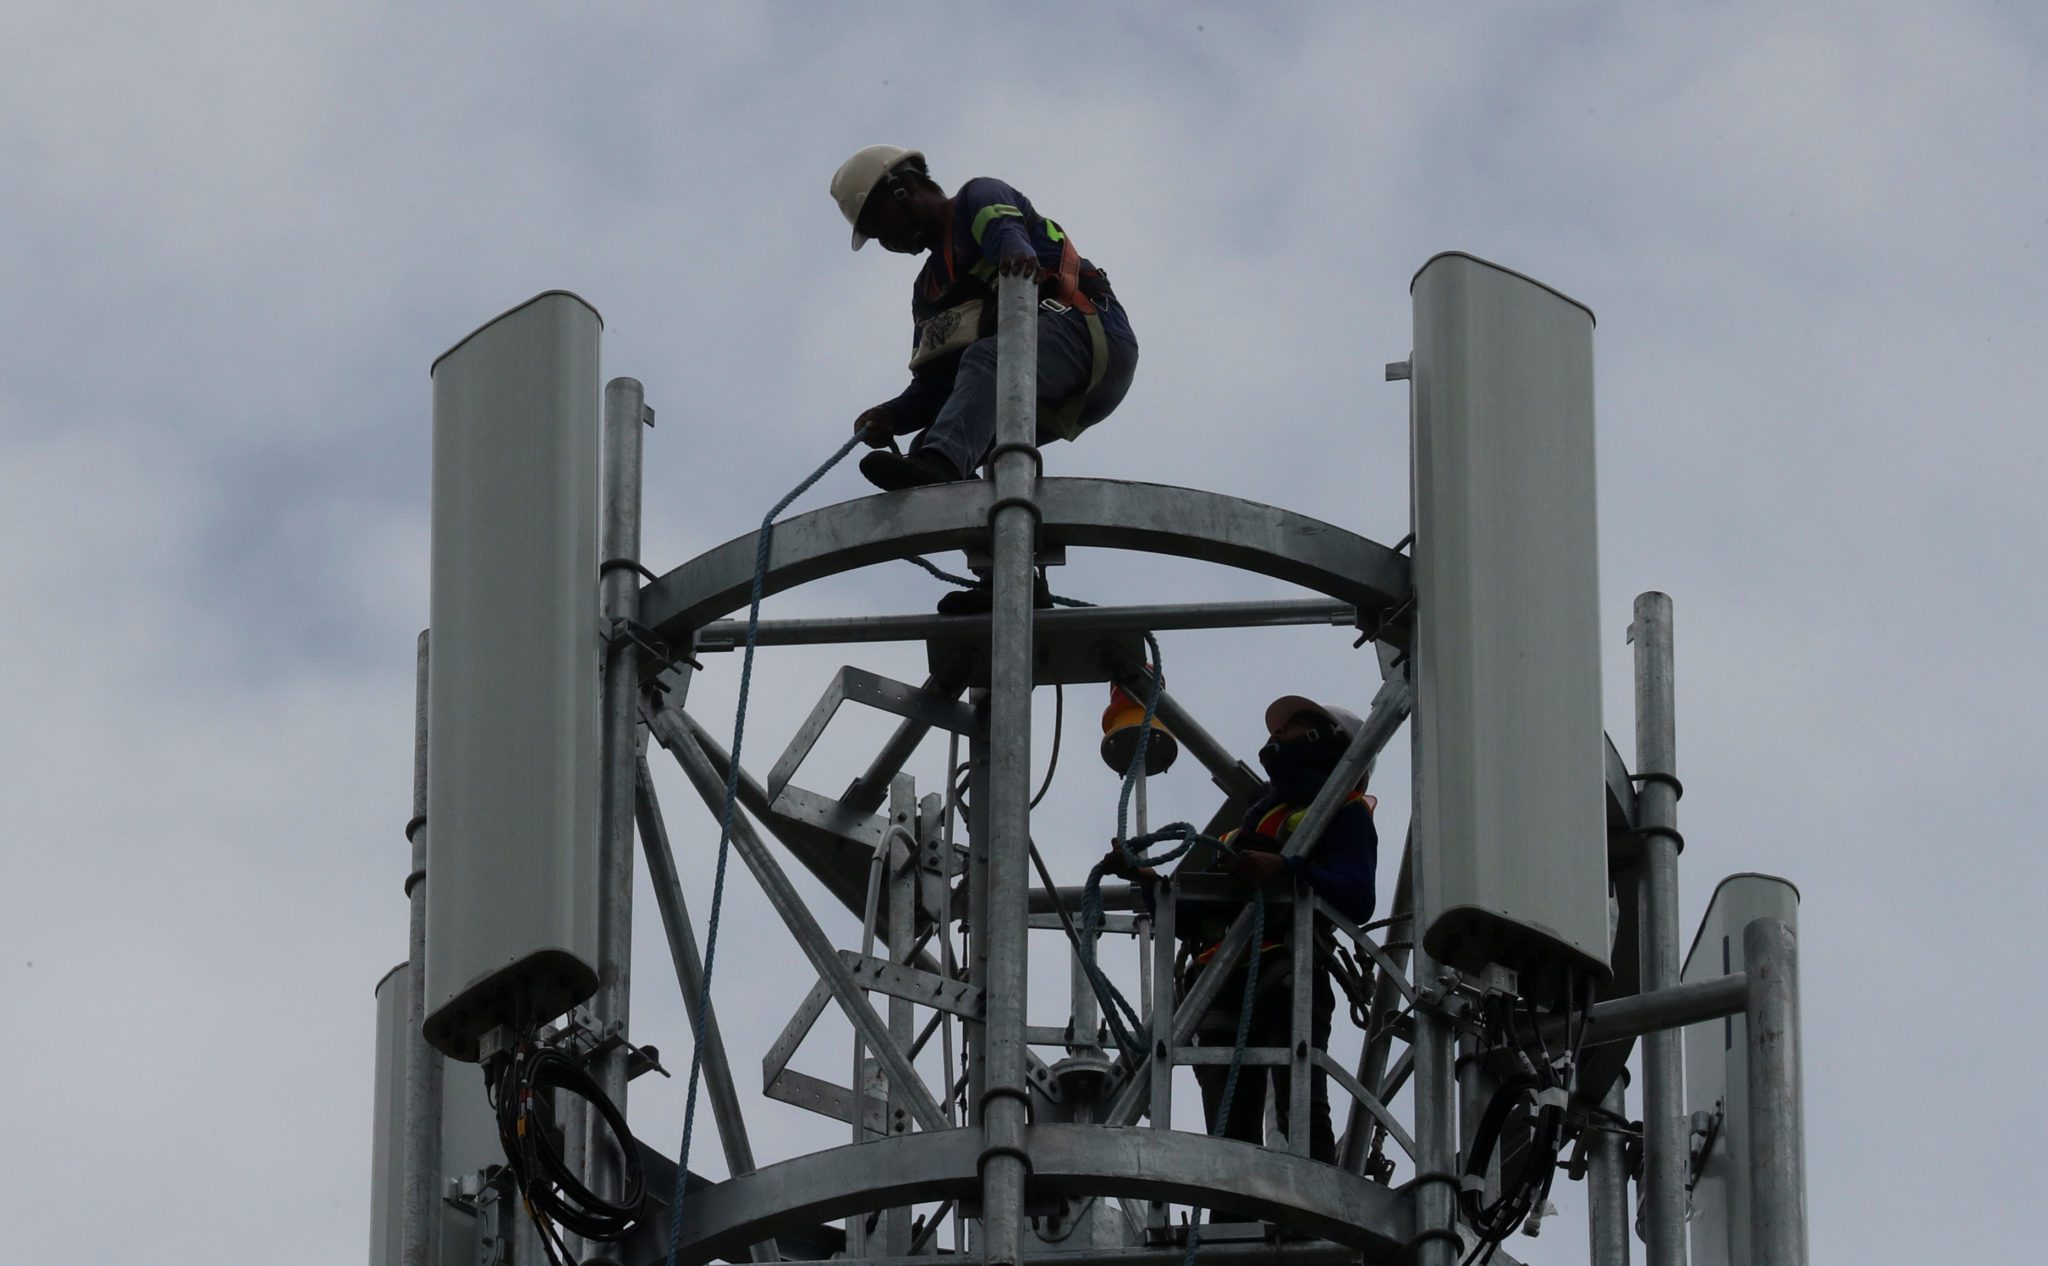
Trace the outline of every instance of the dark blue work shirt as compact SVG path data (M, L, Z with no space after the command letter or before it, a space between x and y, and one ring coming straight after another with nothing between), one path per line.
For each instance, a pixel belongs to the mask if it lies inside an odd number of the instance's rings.
M1284 859L1288 872L1306 880L1319 897L1345 918L1360 925L1370 918L1376 902L1377 832L1373 818L1374 798L1354 791L1335 813L1308 854ZM1225 842L1240 848L1251 846L1247 836L1266 836L1275 852L1284 845L1306 814L1307 805L1296 806L1276 799L1269 793L1251 806L1243 817L1244 827L1225 837Z
M951 211L942 239L932 247L914 283L912 303L913 326L946 309L977 298L992 301L997 263L1012 255L1031 252L1046 271L1058 270L1066 240L1063 228L1038 214L1027 196L1001 180L979 176L964 183L951 200ZM892 430L900 435L929 426L951 392L959 361L958 353L919 366L906 390L886 405ZM1127 313L1113 296L1098 304L1104 335L1137 346ZM1085 258L1080 262L1084 275L1096 267Z

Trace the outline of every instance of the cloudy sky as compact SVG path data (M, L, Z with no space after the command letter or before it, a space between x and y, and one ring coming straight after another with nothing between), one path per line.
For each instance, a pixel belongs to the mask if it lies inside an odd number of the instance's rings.
M2039 1185L2039 947L2043 579L2048 23L2029 5L1458 6L1449 16L1348 5L1174 6L115 4L13 0L0 23L0 431L0 1002L15 1020L0 1208L13 1260L153 1261L363 1261L368 1221L373 983L404 955L414 638L427 613L429 362L473 326L542 288L576 289L606 315L605 373L640 377L660 418L647 446L647 560L660 571L744 530L902 379L909 260L848 250L825 182L850 150L880 140L922 147L942 182L995 173L1024 189L1114 275L1145 349L1136 388L1111 423L1047 457L1051 471L1189 484L1294 507L1390 543L1405 532L1405 389L1381 374L1409 351L1408 278L1435 251L1463 248L1542 278L1597 311L1605 711L1622 751L1633 750L1626 625L1636 592L1675 597L1687 935L1721 875L1762 869L1801 886L1812 1243L1832 1261L2005 1257ZM1370 695L1370 659L1331 629L1167 639L1175 690L1244 756L1272 694ZM743 1074L803 992L802 964L745 878L734 881L719 996ZM1093 755L1096 688L1070 692L1068 746L1038 832L1071 883L1108 834L1115 782ZM1055 587L1097 601L1281 595L1277 586L1200 567L1077 553ZM748 762L765 768L844 654L764 654ZM901 564L777 598L772 616L925 609L938 585ZM688 1043L650 900L642 892L635 1033L683 1062ZM701 920L712 829L665 770L664 800ZM754 1123L764 1156L811 1150L842 1130L779 1108ZM859 721L834 730L801 781L834 791L865 756ZM1212 794L1190 761L1154 787L1154 818L1206 815ZM673 1147L680 1084L635 1083L635 1126ZM690 702L715 731L730 725L737 661L713 660ZM1582 1261L1577 1190L1527 1257ZM1383 825L1406 823L1405 757L1382 764ZM914 679L921 653L897 646L858 662ZM850 467L830 474L805 505L862 494ZM1053 1005L1066 970L1048 941L1037 1001ZM846 1044L823 1028L812 1071L839 1071ZM912 767L926 790L941 785L936 745ZM1039 762L1050 754L1050 700L1040 700Z

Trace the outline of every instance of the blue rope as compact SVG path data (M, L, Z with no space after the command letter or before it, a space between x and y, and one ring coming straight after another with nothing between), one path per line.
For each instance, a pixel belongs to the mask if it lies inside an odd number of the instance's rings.
M918 566L940 580L968 589L984 589L988 587L988 581L975 577L963 576L945 571L921 556L908 556L904 560ZM1055 594L1048 594L1049 600L1056 605L1074 608L1092 607L1096 604Z
M861 440L857 434L773 506L764 517L759 530L741 678L725 788L712 899L706 926L702 978L695 1007L695 1033L703 1034L707 1021L723 895L741 767L741 750L758 629L775 518L843 459ZM671 1222L666 1261L669 1266L677 1263L685 1188L701 1074L702 1040L695 1043L688 1080L685 1115L670 1213Z

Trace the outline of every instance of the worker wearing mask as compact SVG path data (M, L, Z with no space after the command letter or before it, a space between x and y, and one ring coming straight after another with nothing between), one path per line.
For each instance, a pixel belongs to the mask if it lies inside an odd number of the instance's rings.
M1062 227L1039 214L1026 196L1002 181L984 177L969 180L951 197L929 176L924 156L918 152L880 144L863 148L841 165L831 181L831 192L852 229L853 250L873 239L895 254L929 254L913 286L911 382L897 397L860 413L853 429L877 450L915 432L907 453L873 452L860 462L863 476L887 491L970 478L982 463L994 439L996 406L995 288L997 276L1032 276L1039 284L1037 395L1039 399L1037 442L1074 438L1114 410L1130 386L1139 350L1129 321L1102 271L1081 256Z
M1294 694L1275 699L1264 714L1268 740L1258 754L1270 781L1266 791L1244 813L1240 826L1222 838L1230 850L1208 864L1254 888L1287 874L1303 879L1322 901L1355 924L1364 925L1374 909L1378 840L1372 814L1376 801L1359 787L1347 788L1337 810L1306 855L1284 858L1282 851L1362 726L1352 712ZM1294 1127L1288 1119L1292 1075L1286 1066L1243 1066L1226 1121L1216 1121L1228 1072L1227 1065L1196 1065L1210 1132L1263 1146L1267 1079L1270 1075L1281 1130L1291 1133ZM1286 928L1269 921L1261 947L1248 1046L1286 1047L1292 1044L1292 957ZM1224 979L1195 1033L1196 1045L1231 1048L1237 1039L1250 953ZM1196 919L1182 948L1190 963L1183 993L1199 979L1220 946L1232 919L1220 914ZM1308 1151L1313 1159L1334 1163L1336 1156L1325 1071L1312 1072ZM1336 999L1329 969L1319 960L1312 988L1312 1048L1327 1049ZM1143 881L1157 876L1148 870L1126 875Z

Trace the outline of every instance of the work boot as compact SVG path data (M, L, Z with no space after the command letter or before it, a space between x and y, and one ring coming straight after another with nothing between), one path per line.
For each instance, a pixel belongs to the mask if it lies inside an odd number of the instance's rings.
M936 605L938 613L944 615L988 614L992 609L992 587L987 581L972 588L956 590L943 596ZM1034 573L1033 606L1038 609L1048 609L1053 606L1048 583L1043 573Z
M859 464L860 471L869 481L885 491L894 491L961 480L964 476L943 456L929 448L904 455L891 452L876 451L865 456Z

